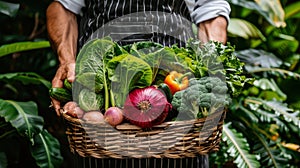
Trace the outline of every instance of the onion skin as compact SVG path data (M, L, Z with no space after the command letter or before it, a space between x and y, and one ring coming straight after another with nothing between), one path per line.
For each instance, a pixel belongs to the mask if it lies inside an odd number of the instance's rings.
M63 108L65 113L70 116L76 118L80 118L78 119L82 118L85 112L85 111L80 108L77 103L73 101L70 101L66 103Z
M166 118L171 108L171 104L168 102L166 97L164 93L163 93L155 87L153 86L148 86L150 87L142 88L138 88L131 91L128 95L126 100L124 104L124 110L123 108L125 118L132 124L133 124L142 128L150 128L155 125L161 124Z
M124 118L123 114L123 110L117 107L111 107L109 108L105 111L104 116L105 121L111 125L111 126L115 126L121 124L123 122Z

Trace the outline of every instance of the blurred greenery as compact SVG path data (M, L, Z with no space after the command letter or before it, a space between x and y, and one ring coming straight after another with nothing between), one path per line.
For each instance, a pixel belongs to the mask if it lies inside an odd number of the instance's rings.
M253 84L246 86L242 94L234 98L226 118L224 127L223 138L219 152L211 155L210 160L212 167L296 167L300 164L300 130L299 115L300 105L300 92L299 88L300 82L300 68L299 64L300 52L299 42L300 38L300 2L296 0L262 0L258 1L248 0L229 0L232 9L231 21L228 27L228 42L235 47L237 56L245 63L245 74L255 79ZM3 23L0 28L0 100L6 104L8 99L18 104L25 102L37 107L37 116L43 118L43 130L37 134L36 141L40 142L40 138L44 136L57 139L59 144L44 143L55 149L60 148L63 159L62 167L72 167L72 160L65 135L63 123L49 107L50 103L48 92L49 86L58 66L58 60L49 45L47 37L45 11L51 0L8 0L0 2L0 22ZM12 125L0 117L0 167L10 164L16 167L36 167L41 166L44 158L37 160L30 154L40 151L29 147L31 139L25 140ZM0 106L0 114L5 112L4 106ZM3 48L11 45L12 49L4 50ZM16 46L23 47L25 43L25 48L15 48Z
M67 164L68 152L64 152L67 146L62 123L55 115L55 113L49 108L50 100L48 92L51 85L51 81L56 71L58 63L57 59L50 47L47 37L45 12L47 7L51 1L47 0L36 1L32 0L23 0L21 1L11 0L9 1L0 1L0 21L3 23L0 28L0 103L0 138L1 146L0 150L1 162L0 167L59 167ZM29 123L41 129L35 129L31 136L22 133L18 130ZM14 120L10 120L15 117L19 115L18 126L14 124ZM38 118L41 122L31 123ZM29 112L36 112L27 115L23 115ZM31 125L25 130L31 130ZM22 121L28 121L21 125ZM63 163L63 157L66 162ZM11 113L15 109L15 113ZM10 118L7 114L11 114ZM9 104L13 105L10 108Z
M299 7L299 2L290 0L262 0L258 1L236 0L228 0L232 6L231 21L228 27L228 41L236 47L236 54L245 64L245 73L256 80L250 85L245 87L242 95L234 98L225 121L226 123L224 128L223 141L219 152L211 155L210 160L215 167L226 167L230 163L238 167L298 167L300 160L300 115L299 111L300 103L300 91L297 89L300 83L299 64L300 49L299 44L300 39L299 34L300 23L299 16L300 12Z

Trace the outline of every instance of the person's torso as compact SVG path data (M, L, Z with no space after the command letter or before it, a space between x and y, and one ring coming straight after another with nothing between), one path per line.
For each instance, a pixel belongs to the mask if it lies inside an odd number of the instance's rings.
M191 27L190 14L184 0L180 1L176 0L86 0L86 8L84 9L83 16L80 23L80 29L79 46L81 46L90 39L99 38L106 36L111 36L113 40L118 41L121 45L131 43L137 41L152 41L160 43L167 46L177 43L179 45L183 45L190 38L194 36Z

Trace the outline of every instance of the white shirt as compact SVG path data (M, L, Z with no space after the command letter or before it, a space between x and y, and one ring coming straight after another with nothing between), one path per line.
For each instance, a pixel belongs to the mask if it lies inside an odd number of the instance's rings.
M231 9L229 3L225 0L185 0L188 8L190 12L192 20L195 24L214 18L218 16L224 16L227 20L228 23L229 21L229 16ZM83 7L85 7L85 3L84 0L55 0L61 3L65 8L71 11L76 14L80 14Z

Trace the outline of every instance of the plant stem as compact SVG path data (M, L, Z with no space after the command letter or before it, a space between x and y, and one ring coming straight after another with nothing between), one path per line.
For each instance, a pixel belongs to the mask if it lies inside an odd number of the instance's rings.
M177 82L180 83L182 82L183 78L185 78L185 77L193 74L190 72L188 72L184 74L178 78L177 77Z
M114 107L115 107L116 104L115 103L114 94L112 90L110 90L110 96L111 106Z

